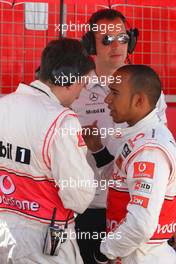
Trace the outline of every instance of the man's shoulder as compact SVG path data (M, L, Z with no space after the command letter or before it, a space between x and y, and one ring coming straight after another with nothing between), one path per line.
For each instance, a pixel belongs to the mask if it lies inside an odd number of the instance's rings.
M176 145L172 135L169 130L161 121L158 125L145 129L145 128L142 130L130 135L129 136L125 141L122 147L122 154L124 158L130 157L136 153L139 153L145 150L151 150L160 149L165 151L174 152L176 151Z

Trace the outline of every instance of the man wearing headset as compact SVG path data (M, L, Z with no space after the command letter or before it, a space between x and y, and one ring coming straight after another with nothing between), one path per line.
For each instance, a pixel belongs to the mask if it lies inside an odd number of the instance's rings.
M74 212L83 213L93 199L95 191L93 185L86 185L80 184L81 181L93 182L93 172L86 160L86 147L81 134L81 127L76 115L69 107L79 95L85 84L80 81L79 77L88 75L95 67L93 62L78 40L69 39L53 40L47 45L42 54L39 80L33 82L29 85L20 84L15 92L0 99L0 121L1 125L0 136L0 263L7 264L30 264L34 263L43 264L83 264L75 238L74 223Z
M91 30L84 35L82 39L84 45L89 53L93 55L95 60L96 68L95 72L92 76L92 81L87 85L87 89L81 93L79 99L75 101L72 107L78 114L82 126L92 125L92 123L104 132L101 136L102 142L105 147L103 151L104 162L106 163L112 159L111 155L106 155L108 148L112 155L114 155L116 151L116 145L112 146L113 145L108 134L108 129L119 132L120 127L127 124L124 124L116 126L109 114L109 110L104 100L109 91L108 86L111 82L113 73L120 67L129 62L128 54L133 52L136 45L138 34L138 29L131 29L127 32L126 23L127 25L126 18L119 12L112 9L104 9L98 11L91 16L90 21L90 26ZM78 239L78 242L83 259L85 264L102 263L107 263L106 258L99 253L99 244L106 227L106 198L107 192L105 184L105 179L99 171L97 170L95 161L89 151L87 157L89 163L95 172L95 178L98 183L99 181L94 200L84 214L77 217L76 222L76 227L78 231L78 235L81 231L90 232L92 238ZM158 108L158 114L162 122L166 123L165 111L166 107L163 94L162 94L157 104ZM99 239L95 239L93 235L95 232L99 234ZM96 152L96 144L93 146L95 147L94 151ZM115 80L118 82L120 77Z

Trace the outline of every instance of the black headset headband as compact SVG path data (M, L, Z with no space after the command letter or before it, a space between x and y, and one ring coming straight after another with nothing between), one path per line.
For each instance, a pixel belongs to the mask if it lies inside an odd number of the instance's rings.
M53 68L51 73L50 75L50 79L53 84L63 86L69 86L74 83L77 78L80 77L81 63L81 62L85 57L87 54L87 52L84 56L84 54L81 55L79 60L75 60L77 59L77 55L72 54L74 55L68 57L66 53L65 55L61 62L60 62ZM75 61L74 65L70 66L70 61Z

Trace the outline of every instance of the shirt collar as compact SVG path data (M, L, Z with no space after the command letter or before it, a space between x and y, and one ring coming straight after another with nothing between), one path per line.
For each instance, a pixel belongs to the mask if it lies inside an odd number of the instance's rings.
M35 88L32 88L35 87L38 88L43 91L52 99L58 103L60 103L59 99L53 94L51 90L47 85L42 82L38 80L36 80L32 82L28 85L20 83L17 90L17 92L29 93L28 94L32 92ZM24 86L26 86L25 89L24 91ZM31 89L26 89L26 88L30 88ZM30 87L31 84L31 86L34 86L32 87ZM37 92L37 89L36 90Z
M160 122L160 121L157 115L157 110L156 108L141 120L137 122L134 126L124 128L123 127L121 131L122 133L122 137L125 136L127 136L134 133L139 132L145 128L145 129L150 126L155 125Z
M88 75L90 76L88 84L86 85L86 89L89 90L90 90L96 87L97 86L98 86L106 90L109 90L108 86L104 85L102 86L100 82L94 82L99 79L98 78L98 77L95 71L94 70Z

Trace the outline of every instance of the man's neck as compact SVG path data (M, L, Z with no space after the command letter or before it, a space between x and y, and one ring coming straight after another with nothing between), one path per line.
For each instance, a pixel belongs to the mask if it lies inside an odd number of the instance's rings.
M96 69L95 71L97 75L100 79L101 76L107 76L105 77L112 76L116 70L126 64L121 65L117 65L117 66L113 68L111 67L107 67L107 65L103 65L100 63L98 63L95 59Z
M96 66L96 70L95 71L98 77L100 78L102 76L107 76L105 77L112 76L114 72L115 72L117 68L112 68L114 69L105 67L100 66L102 67L100 67L97 63Z

